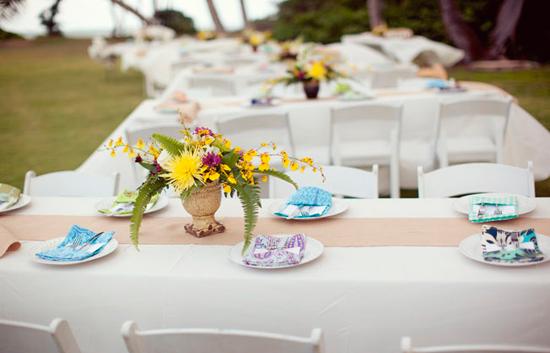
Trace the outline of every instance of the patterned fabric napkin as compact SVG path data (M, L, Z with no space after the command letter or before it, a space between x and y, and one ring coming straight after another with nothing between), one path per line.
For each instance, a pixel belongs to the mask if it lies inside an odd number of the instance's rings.
M327 213L332 206L332 196L329 192L317 187L304 187L297 190L290 198L285 206L280 211L276 212L277 215L291 219L294 218L308 218L319 217Z
M306 236L303 234L296 234L291 236L277 237L266 235L260 235L254 238L252 246L249 247L248 251L243 257L243 263L251 266L264 267L277 267L300 264L304 256L306 244Z
M125 190L118 195L117 195L110 208L104 209L99 209L98 211L103 214L110 215L128 215L133 212L134 204L136 200L138 193L135 191L131 191ZM153 197L146 207L146 211L150 210L157 202L159 198L159 193Z
M476 223L496 221L506 220L516 218L518 217L518 200L516 196L512 195L495 196L473 195L470 198L468 217L470 221Z
M34 254L39 258L50 261L71 262L84 260L97 254L102 251L112 238L114 234L113 232L105 232L99 236L93 231L73 225L65 238L57 247Z
M488 262L511 263L521 263L538 262L544 260L544 255L539 248L535 231L531 229L520 231L509 231L487 226L482 226L481 243L484 260Z
M17 203L20 197L20 191L19 189L9 185L0 183L0 212L7 209L16 203Z

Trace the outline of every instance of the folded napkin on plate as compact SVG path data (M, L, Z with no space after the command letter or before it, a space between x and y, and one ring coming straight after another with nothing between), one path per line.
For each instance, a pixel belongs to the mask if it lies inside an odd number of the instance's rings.
M20 191L18 188L5 184L0 183L0 211L5 210L17 203L20 197Z
M264 267L278 267L299 264L302 260L305 252L306 242L306 236L303 234L298 234L294 235L277 237L266 235L260 235L254 238L253 242L246 253L243 257L243 263L251 266Z
M64 240L54 248L43 251L35 254L38 257L44 260L66 262L80 261L96 255L102 251L112 238L114 234L113 232L105 232L96 238L96 232L74 225L73 225Z
M486 262L514 263L538 262L544 259L544 255L539 248L535 231L531 229L520 231L509 231L487 226L482 226L481 243L483 256Z
M117 195L110 208L97 210L101 213L106 214L124 215L131 214L133 210L136 199L138 194L136 191L131 191L125 190ZM158 195L153 196L147 206L146 211L152 208L157 202L159 198L159 193Z
M197 67L193 68L193 73L217 74L219 73L222 74L230 74L234 73L234 68L230 66L213 66L211 67Z
M426 84L427 88L431 88L444 89L451 87L451 85L449 81L440 79L431 79L426 82Z
M1 225L0 226L0 257L1 257L8 251L14 251L20 248L20 243L10 231L5 227Z
M171 98L174 101L181 103L185 103L189 101L189 98L185 92L180 91L176 91L172 93Z
M468 216L470 221L476 223L496 221L506 220L516 218L518 217L518 200L516 196L512 195L494 196L472 195L469 200L469 209Z
M277 215L288 218L304 218L319 217L327 213L332 206L332 196L329 192L317 187L304 187L297 190L290 198L284 207L280 211L276 212Z

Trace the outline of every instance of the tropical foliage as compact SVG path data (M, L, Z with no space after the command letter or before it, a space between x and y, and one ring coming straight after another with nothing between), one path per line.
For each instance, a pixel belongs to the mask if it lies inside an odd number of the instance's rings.
M164 26L173 29L178 35L185 34L192 34L196 33L193 19L185 15L181 12L175 10L169 9L161 10L155 12L154 17L156 19Z
M186 128L181 131L183 139L179 140L160 134L152 134L153 141L147 144L141 139L132 147L121 139L107 141L105 147L113 157L119 152L126 153L149 172L145 181L139 188L131 220L130 233L132 242L136 247L139 243L139 231L144 211L152 197L170 186L184 199L200 188L213 183L220 183L226 196L237 196L241 201L244 212L244 251L250 243L252 233L257 221L258 210L261 206L259 182L266 182L269 176L277 177L298 187L285 173L271 167L272 159L279 159L284 168L303 171L309 168L314 172L322 172L309 157L299 159L289 156L287 152L279 149L274 143L264 143L258 148L244 151L239 147L232 147L231 141L220 134L216 134L208 128L198 127L193 130Z

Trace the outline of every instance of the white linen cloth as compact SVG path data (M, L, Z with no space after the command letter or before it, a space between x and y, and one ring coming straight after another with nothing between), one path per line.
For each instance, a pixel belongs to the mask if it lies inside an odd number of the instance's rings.
M401 336L410 335L427 345L454 342L477 344L496 342L507 344L550 345L550 297L550 265L546 264L521 269L499 268L477 263L460 255L455 247L394 247L328 248L318 260L298 268L265 272L241 267L228 260L229 246L152 245L141 246L139 252L128 245L121 245L116 252L98 261L71 267L48 267L30 261L36 242L24 242L20 250L9 253L0 260L0 318L47 324L55 317L67 318L84 353L126 353L119 329L125 320L133 319L144 329L186 327L228 328L265 331L304 336L314 327L322 327L328 353L397 353ZM452 211L452 199L379 199L375 200L344 200L351 208L340 217L392 218L397 217L467 217ZM17 214L40 214L93 215L98 198L37 198ZM177 217L186 215L179 200L171 200L167 209L145 217ZM242 215L238 200L223 200L219 218ZM550 217L550 198L537 199L537 209L525 217ZM273 200L266 200L260 217L267 217L267 209ZM515 319L503 321L503 315ZM292 312L287 311L292 301Z

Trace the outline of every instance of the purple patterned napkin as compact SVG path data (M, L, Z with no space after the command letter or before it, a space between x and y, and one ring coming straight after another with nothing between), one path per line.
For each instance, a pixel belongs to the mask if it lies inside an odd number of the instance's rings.
M303 260L306 244L306 236L303 234L296 234L287 236L278 236L260 235L254 238L252 245L243 257L243 263L247 265L258 267L280 267L299 264Z

